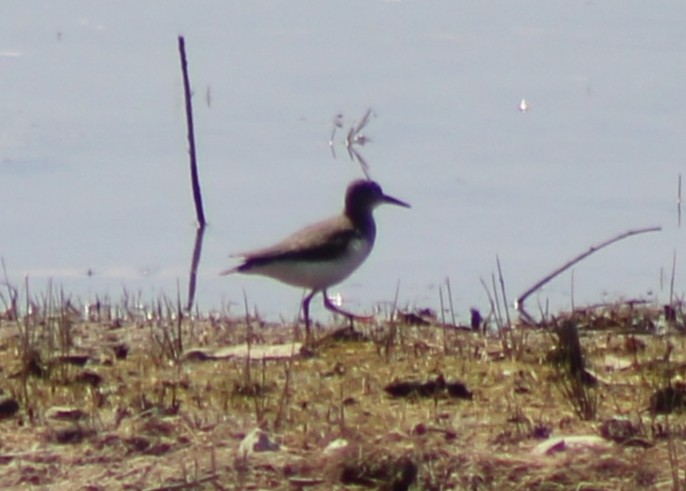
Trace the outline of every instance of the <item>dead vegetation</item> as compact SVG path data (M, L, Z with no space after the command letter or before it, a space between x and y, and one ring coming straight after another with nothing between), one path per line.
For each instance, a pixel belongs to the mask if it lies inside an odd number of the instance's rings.
M315 353L301 354L293 340L303 333L288 326L264 323L226 314L190 318L165 301L147 307L128 297L115 307L105 301L85 309L60 293L49 293L11 312L12 300L0 324L0 409L0 454L0 486L4 489L124 489L147 490L210 489L313 489L444 490L681 489L684 484L686 382L686 349L680 308L660 309L644 304L622 303L575 312L536 327L481 327L478 331L440 323L426 310L359 327L358 336L333 336L320 344ZM254 428L261 428L271 443L262 451L241 443ZM319 328L318 337L323 339L332 329Z

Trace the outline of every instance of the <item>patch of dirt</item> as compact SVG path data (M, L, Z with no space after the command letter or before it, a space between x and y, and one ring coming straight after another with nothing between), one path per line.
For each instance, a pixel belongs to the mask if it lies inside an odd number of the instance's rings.
M67 324L31 319L2 320L0 335L0 397L17 402L0 420L0 489L102 490L263 489L341 490L345 489L408 490L591 490L672 489L676 478L683 487L686 426L681 379L686 369L686 337L664 322L662 309L617 305L575 314L583 360L573 357L585 370L565 371L553 325L480 332L451 328L427 321L396 324L382 321L364 327L364 336L334 338L307 354L291 343L301 334L290 326L272 325L247 326L230 318L184 319L161 318L90 322L73 315ZM275 443L260 449L239 451L242 441L258 427ZM573 384L574 373L595 373L594 384ZM319 339L336 330L334 326L316 331Z

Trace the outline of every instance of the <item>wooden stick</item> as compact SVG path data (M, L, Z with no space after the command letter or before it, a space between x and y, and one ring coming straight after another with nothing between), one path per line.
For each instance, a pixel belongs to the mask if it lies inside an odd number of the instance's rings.
M496 309L494 301L489 289L484 279L480 277L480 282L486 293L488 298L491 309L487 318L493 317L495 318L497 329L500 334L502 327L496 314ZM439 291L440 293L440 286Z
M492 272L491 277L491 283L493 291L496 308L496 313L498 320L498 324L503 327L503 319L502 314L500 310L500 299L498 295L498 290L496 286L495 276ZM505 327L510 327L509 325Z
M669 303L670 307L674 305L674 287L675 281L676 265L677 255L675 249L673 252L673 257L671 275L670 284Z
M199 228L204 228L206 223L202 200L197 167L196 151L194 133L194 128L192 112L192 97L188 72L186 55L185 50L185 41L183 36L179 36L178 41L184 85L184 89L186 116L188 131L189 152L190 160L191 179L193 195L196 211L197 223Z
M191 180L193 196L196 212L197 225L196 234L189 279L188 297L186 307L187 311L190 312L194 303L197 281L197 271L200 260L206 220L203 206L198 173L192 109L192 97L188 72L187 60L185 50L185 41L183 36L179 36L178 41L182 73L184 84L184 88L185 106L188 134Z
M456 321L454 308L452 294L450 280L447 276L445 281L447 290L451 316L451 321L453 326L457 326Z
M499 283L501 288L501 292L503 300L503 305L504 305L507 324L508 328L511 327L511 324L509 312L509 307L507 299L505 285L500 262L498 255L496 255L496 260L499 278Z
M661 231L662 227L657 226L646 228L631 230L625 232L603 242L597 245L590 246L589 250L577 256L556 269L539 281L517 298L515 302L515 309L519 312L524 311L524 302L531 294L538 290L547 283L560 274L592 254L618 241L631 236L649 232Z

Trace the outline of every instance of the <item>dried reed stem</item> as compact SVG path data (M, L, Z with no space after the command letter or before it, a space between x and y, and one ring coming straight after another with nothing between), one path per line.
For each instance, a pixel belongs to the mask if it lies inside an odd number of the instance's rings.
M184 86L185 105L188 133L191 179L193 195L196 211L197 223L199 228L204 228L206 224L197 168L197 163L192 110L192 96L188 72L187 61L185 49L185 41L183 36L178 36L179 49Z
M533 293L560 274L571 267L592 254L612 244L630 236L651 232L660 231L662 228L658 226L629 230L597 245L590 246L589 250L577 256L556 269L539 281L517 298L515 305L516 310L521 313L525 312L524 305L525 300Z

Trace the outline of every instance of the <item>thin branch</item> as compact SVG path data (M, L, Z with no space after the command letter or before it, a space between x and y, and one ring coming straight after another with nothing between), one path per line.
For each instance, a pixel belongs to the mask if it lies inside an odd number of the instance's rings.
M396 285L395 293L391 311L390 320L391 322L395 322L397 319L397 314L398 310L397 308L399 296L400 280L401 279L398 279Z
M456 321L453 302L451 287L450 280L447 276L445 281L447 290L449 305L450 306L451 320L452 326L457 326Z
M500 299L498 295L498 290L496 286L495 276L492 272L491 277L491 283L495 302L496 310L495 314L496 314L498 321L498 326L500 327L504 325L503 321L503 317L500 308Z
M493 298L484 279L480 277L480 282L486 293L489 301L490 307L490 311L487 317L488 318L494 317L496 321L496 325L500 333L501 327L495 314L495 306Z
M575 309L575 274L574 276L575 271L573 269L570 274L570 286L571 292L570 290L571 310L574 311Z
M196 210L197 223L199 228L204 228L206 224L205 216L203 207L197 167L196 151L192 110L192 96L188 72L187 62L185 50L185 41L183 36L179 36L178 41L184 85L185 106L188 131L188 136L191 176L193 196Z
M638 229L630 230L618 235L599 244L591 246L589 250L577 256L556 269L539 281L517 298L515 305L515 309L521 313L524 311L524 302L529 296L560 274L571 267L592 254L608 246L625 238L635 235L651 232L661 231L662 227L657 226Z
M251 376L250 363L251 359L252 337L252 324L250 318L247 297L245 290L243 290L243 296L245 313L247 336L246 343L247 347L245 369L244 376L245 380L244 382L246 387L250 386L251 380Z
M674 305L674 289L676 269L676 262L677 258L676 249L673 252L673 257L671 275L670 284L669 305L672 306Z
M445 314L445 308L443 296L442 286L439 284L438 290L439 294L440 311L441 315L441 321L442 325L446 325Z
M500 283L502 297L505 310L507 325L509 327L511 326L511 322L509 314L509 307L507 299L504 280L502 272L501 265L498 255L496 255L496 259L499 278L499 285Z

